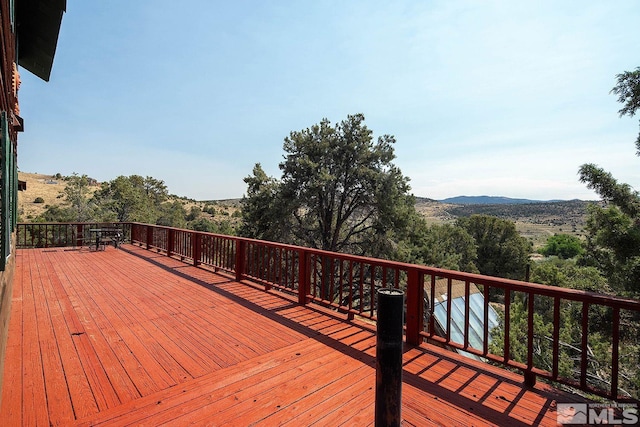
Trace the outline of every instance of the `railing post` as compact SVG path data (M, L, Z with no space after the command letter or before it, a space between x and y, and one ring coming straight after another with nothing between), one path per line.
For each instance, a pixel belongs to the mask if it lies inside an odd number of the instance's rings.
M193 265L197 267L200 263L201 253L201 234L198 232L193 232L192 245Z
M524 371L524 384L529 387L533 387L536 382L536 375L532 371L533 366L534 340L534 294L530 291L527 295L528 314L527 315L528 328L527 337L527 370Z
M376 384L375 407L375 427L401 426L402 367L402 348L404 293L398 289L383 288L377 291L377 332L376 355Z
M308 252L302 249L298 251L298 301L300 305L306 305L307 301L307 296L310 290L310 269L309 262L310 258Z
M153 226L151 225L147 225L146 230L147 230L146 237L146 249L149 250L150 250L153 242Z
M166 231L168 231L167 236L167 256L170 257L172 256L175 239L175 230L170 228Z
M424 330L424 284L423 286L424 277L423 273L416 269L408 269L407 286L407 300L406 337L407 343L416 346L422 344L422 337L420 333Z
M241 281L243 277L244 273L245 256L246 248L246 241L239 239L236 240L235 267L235 271L236 281Z
M77 224L76 227L76 239L75 246L79 247L83 245L83 228L82 224Z

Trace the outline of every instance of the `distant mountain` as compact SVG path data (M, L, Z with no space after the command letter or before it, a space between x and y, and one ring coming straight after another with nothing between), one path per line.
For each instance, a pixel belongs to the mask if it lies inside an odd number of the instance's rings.
M557 202L560 200L548 200L544 201L540 200L520 199L497 196L458 196L445 199L439 201L443 203L466 205L489 205L512 204L548 203L549 202Z

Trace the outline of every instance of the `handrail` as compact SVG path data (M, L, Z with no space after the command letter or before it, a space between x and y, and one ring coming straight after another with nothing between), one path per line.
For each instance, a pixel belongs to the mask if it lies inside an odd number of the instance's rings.
M533 385L538 377L612 399L622 400L639 398L624 391L625 376L619 361L626 349L620 347L625 322L640 320L640 301L584 291L555 287L475 274L320 250L266 241L139 223L121 223L129 242L193 264L233 274L237 280L249 280L264 285L266 289L276 289L297 295L299 304L316 303L344 312L349 319L358 316L376 320L376 294L378 289L387 287L405 290L405 329L407 343L418 345L425 339L461 351L470 356L522 371L526 385ZM595 332L590 324L590 313L600 310L604 322L610 324L610 332L598 338L608 342L610 358L607 366L595 366L595 359L588 353L589 336ZM35 247L21 244L24 235L37 235L42 232L42 224L18 224L18 247ZM579 344L566 343L568 317L579 319L571 332ZM78 230L87 224L64 224ZM549 360L540 359L540 351L546 351ZM489 327L497 322L496 312L500 319L497 329ZM52 234L53 225L43 232Z
M96 238L91 234L90 230L100 228L121 228L123 233L122 238L124 242L130 242L131 228L131 223L119 222L51 222L47 223L17 223L16 242L17 248L39 248L62 247L78 247L87 245Z

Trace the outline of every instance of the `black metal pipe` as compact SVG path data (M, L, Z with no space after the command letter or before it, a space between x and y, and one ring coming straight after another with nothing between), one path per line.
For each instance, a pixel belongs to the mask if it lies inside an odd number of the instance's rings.
M404 299L404 292L397 289L385 289L378 290L376 362L376 388L375 411L375 427L401 426L401 408L403 329Z

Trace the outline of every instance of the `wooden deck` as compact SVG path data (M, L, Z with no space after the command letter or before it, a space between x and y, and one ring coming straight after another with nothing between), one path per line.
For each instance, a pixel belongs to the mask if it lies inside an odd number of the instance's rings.
M126 244L121 250L109 247L103 252L64 249L18 250L0 416L1 426L180 425L340 425L373 425L375 389L375 327L313 306L298 306L295 299L217 274ZM520 376L472 361L430 345L415 348L407 347L404 354L403 425L510 425L556 425L555 404L577 400L541 384L532 389L523 388Z

